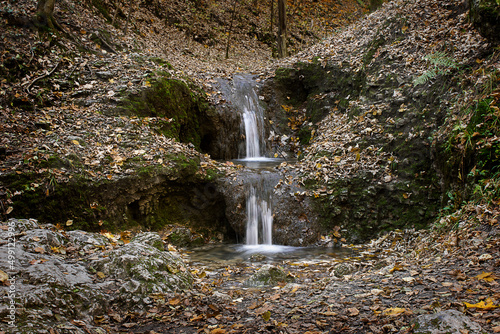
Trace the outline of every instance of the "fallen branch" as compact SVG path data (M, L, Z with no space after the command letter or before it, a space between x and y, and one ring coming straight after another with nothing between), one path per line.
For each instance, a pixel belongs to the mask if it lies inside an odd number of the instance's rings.
M26 92L29 94L30 87L36 82L44 78L49 77L54 73L62 61L61 59L52 70L47 74L45 74L33 80L26 88Z

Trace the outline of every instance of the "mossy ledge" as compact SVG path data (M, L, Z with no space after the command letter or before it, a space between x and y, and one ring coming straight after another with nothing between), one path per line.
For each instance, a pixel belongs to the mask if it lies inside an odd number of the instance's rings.
M13 212L18 218L35 218L44 223L61 224L69 229L120 231L130 228L137 228L147 230L159 230L169 224L184 225L202 233L207 237L223 235L229 238L233 235L225 217L225 204L222 196L211 182L216 175L201 170L199 158L171 157L169 167L158 165L137 168L135 174L110 180L104 179L97 180L89 178L82 173L74 172L68 182L51 182L49 188L45 187L50 183L50 176L48 172L40 174L30 173L12 173L0 176L0 182L8 187L16 195L11 197Z

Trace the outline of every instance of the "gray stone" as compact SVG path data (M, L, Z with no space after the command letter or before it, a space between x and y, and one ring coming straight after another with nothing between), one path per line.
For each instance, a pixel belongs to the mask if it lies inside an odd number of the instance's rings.
M159 250L159 251L163 251L164 249L163 241L159 234L157 233L149 232L145 232L137 235L131 240L131 242L136 243L142 243L153 247Z
M456 310L446 310L433 314L419 315L413 322L415 326L413 333L416 334L461 334L465 330L470 334L478 334L483 333L480 325L470 320L467 316Z
M259 270L246 281L245 280L245 285L257 287L262 286L275 285L281 282L291 282L296 281L294 277L286 274L281 268L267 264L262 266Z

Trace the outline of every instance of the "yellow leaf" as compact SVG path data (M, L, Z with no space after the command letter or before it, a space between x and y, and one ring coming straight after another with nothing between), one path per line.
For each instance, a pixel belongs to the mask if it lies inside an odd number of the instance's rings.
M173 245L169 244L168 247L168 251L177 251L175 247Z
M316 166L317 169L321 169L322 165L319 163L317 163Z
M8 278L8 274L1 270L0 271L0 282L3 283L7 281L9 277Z
M485 310L491 310L500 307L499 305L494 305L492 300L493 299L489 298L485 300L487 301L481 301L475 304L472 304L465 302L464 303L467 308L477 308Z
M109 239L113 239L115 238L113 234L109 232L101 232L100 234L104 236Z
M96 273L96 274L99 278L104 279L106 276L104 273L99 271L99 272Z
M479 280L483 280L487 282L493 282L494 280L494 275L493 277L491 272L488 273L484 272L483 273L475 277Z
M405 308L401 308L395 307L397 308L389 308L383 311L382 314L382 315L387 316L397 316L405 312L406 310Z
M226 332L226 330L219 328L215 328L217 329L213 329L210 333L211 334L225 334Z
M354 161L358 162L360 159L360 153L356 153L356 160Z
M334 162L337 163L341 161L341 157L339 156L335 156L334 158Z
M73 220L67 220L66 225L67 226L71 226L73 224Z
M291 293L295 293L299 288L299 286L294 286L294 287L291 291Z
M169 302L169 304L173 306L179 304L180 302L181 301L179 297L176 297L172 299Z
M268 310L269 311L264 312L262 315L263 318L266 322L270 320L271 314L272 313Z
M76 145L80 145L80 143L76 140L72 140L71 142Z
M13 211L13 207L11 206L9 206L6 212L7 215L11 213Z

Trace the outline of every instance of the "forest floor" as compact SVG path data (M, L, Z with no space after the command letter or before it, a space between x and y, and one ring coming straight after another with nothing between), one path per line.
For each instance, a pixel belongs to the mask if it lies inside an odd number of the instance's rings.
M192 36L204 33L205 26L189 33L165 24L147 10L139 9L134 13L133 33L126 34L108 24L95 8L67 2L62 3L55 16L72 35L72 39L57 35L40 38L27 19L34 16L34 3L30 1L3 1L2 18L7 24L0 37L2 72L0 87L1 172L43 173L37 162L55 153L78 156L83 162L86 173L96 179L114 179L128 172L119 168L120 162L138 155L151 154L159 149L194 156L199 154L187 146L158 136L145 124L138 124L137 119L125 117L108 118L101 111L116 105L118 93L137 91L148 86L147 73L165 71L178 78L190 78L206 91L210 100L217 104L221 97L212 80L218 77L228 77L237 72L250 72L265 78L271 76L276 67L327 55L341 59L357 42L333 38L284 60L275 60L269 47L243 34L235 34L228 59L224 59L225 43L194 42ZM446 216L429 231L393 232L366 245L352 248L361 254L353 258L323 263L282 263L281 266L294 282L265 288L246 288L239 283L258 268L246 264L213 268L192 268L198 278L194 289L167 300L157 300L155 306L141 314L113 312L114 316L96 319L94 324L114 333L411 333L416 330L413 322L417 316L453 309L461 312L482 326L484 332L500 333L500 266L499 201L486 204L471 204L454 214ZM464 44L455 44L458 50L457 61L472 60L488 47L475 33L460 35L466 23L445 30L426 28L435 18L449 13L434 1L426 0L422 5L429 20L421 20L421 25L404 28L426 33L413 46L414 54L401 56L410 64L415 62L414 74L424 69L422 45L436 44L448 36L464 36ZM127 149L114 145L134 132L143 138L142 146ZM0 194L4 217L16 215L9 208L9 190L0 185ZM66 182L72 175L65 168L52 171L57 182ZM335 29L354 19L348 10ZM498 58L493 64L479 57L476 62L498 67ZM346 36L363 27L352 26L343 32ZM105 165L102 157L112 154L114 161ZM351 13L362 12L360 8L347 3ZM351 64L358 67L360 60L351 53ZM174 68L168 67L157 59L166 59ZM471 80L484 80L479 71ZM303 38L304 48L314 41ZM384 8L375 15L384 15ZM98 133L90 138L87 133ZM461 333L468 333L464 326Z

